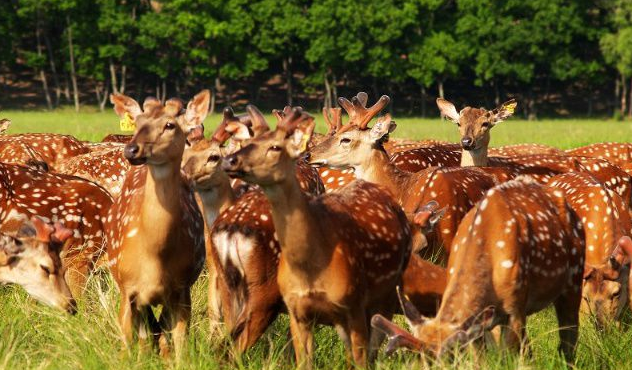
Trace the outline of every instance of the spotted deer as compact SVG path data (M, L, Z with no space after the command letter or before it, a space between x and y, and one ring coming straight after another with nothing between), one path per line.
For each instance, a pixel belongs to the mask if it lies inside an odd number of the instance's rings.
M11 125L12 121L10 119L2 118L4 119L0 119L0 134L5 134Z
M621 239L625 236L632 235L632 226L627 205L620 196L606 187L588 173L569 173L552 177L547 185L562 192L570 206L581 220L585 233L586 257L585 262L582 312L586 314L593 314L599 328L617 320L628 303L629 265L620 262L627 257L625 249L618 248Z
M509 158L499 157L488 157L488 149L491 129L497 124L507 119L512 115L517 104L515 100L511 100L490 111L483 108L466 107L458 112L453 104L446 100L439 98L437 102L442 114L457 124L461 137L462 153L461 166L488 166L509 168L521 174L528 175L541 183L545 183L551 177L561 173L572 172L588 172L611 189L620 194L626 201L630 202L631 189L630 176L624 171L605 160L595 158L576 156L558 156L544 155L514 156Z
M606 143L596 143L577 148L569 149L564 152L568 155L590 157L608 160L611 163L618 166L624 166L632 163L632 144L628 143L604 142Z
M387 96L383 96L370 110L366 109L358 97L354 97L352 102L340 97L340 104L349 112L350 121L334 135L309 151L308 162L315 166L327 166L337 168L351 168L359 179L375 183L387 189L410 217L422 206L434 200L447 209L445 214L438 222L436 230L428 234L427 240L420 240L421 236L415 229L415 251L427 245L429 249L423 253L428 256L434 255L446 259L448 251L443 246L449 246L460 221L470 208L481 198L485 191L495 185L494 178L479 169L454 167L450 168L431 168L415 173L404 172L391 162L383 146L389 134L397 127L388 114L371 128L367 127L370 121L389 100Z
M172 337L176 358L180 358L191 313L191 287L198 277L204 265L205 255L203 219L192 191L181 176L180 169L188 132L184 130L187 115L197 115L201 122L208 113L203 102L195 101L184 111L182 101L170 99L164 105L154 98L147 98L142 107L133 99L121 94L112 94L111 98L115 111L120 117L131 116L136 123L136 130L130 142L125 146L124 155L133 167L128 173L119 196L109 211L107 219L107 231L109 267L122 295L118 319L124 343L129 344L136 333L142 344L149 336L147 329L158 339L161 355L166 356L170 351L168 334ZM159 320L154 315L151 306L163 305Z
M55 169L60 162L68 158L81 154L89 152L89 149L80 141L71 135L67 135L46 133L31 133L25 134L4 135L0 136L0 162L16 164L28 164L34 162L41 162L46 164L48 168Z
M326 324L335 326L350 351L350 357L360 366L366 366L374 347L369 342L370 333L369 322L374 312L390 316L394 310L395 288L401 281L401 276L410 254L410 226L400 207L379 187L363 181L356 181L337 192L313 197L302 192L293 174L296 161L306 146L306 136L300 124L312 119L299 108L294 108L277 126L276 130L260 135L238 151L224 158L222 167L231 177L238 177L261 186L271 206L271 214L281 248L277 279L280 291L290 316L290 327L298 366L311 367L313 348L313 324Z
M433 319L426 319L418 313L405 297L401 297L407 319L413 331L414 337L398 328L383 317L377 316L372 319L372 325L390 336L389 351L402 347L439 356L457 350L458 346L472 342L497 325L501 325L501 337L507 346L515 349L525 342L526 317L554 304L560 330L560 349L568 361L572 360L577 339L584 259L583 230L578 219L561 194L528 179L520 178L500 185L488 191L482 201L466 215L459 227L448 265L448 281L437 316Z
M121 134L107 134L101 141L101 142L106 143L117 143L126 144L131 140L132 136L133 135Z
M63 226L58 222L53 225L46 222L37 215L28 220L22 220L16 219L13 223L17 230L8 230L7 225L3 225L3 232L0 232L0 282L4 283L21 285L32 297L45 304L72 313L76 313L76 303L64 278L65 269L61 262L60 253L66 241L72 237L73 232Z
M124 146L119 145L98 150L94 150L89 153L78 155L63 161L59 165L57 169L58 173L77 176L91 181L101 186L105 189L115 198L119 196L128 171L131 167L129 162L124 158Z
M41 216L46 222L59 222L73 232L73 238L64 244L61 255L65 270L64 276L75 298L81 296L88 276L104 249L104 224L108 209L112 204L112 199L108 193L99 186L89 181L75 177L45 172L17 165L0 163L0 227L17 217L29 219L34 216Z
M543 144L531 143L526 143L524 144L519 144L507 145L499 147L491 147L487 150L489 155L495 157L510 157L528 155L565 155L565 152L555 147Z

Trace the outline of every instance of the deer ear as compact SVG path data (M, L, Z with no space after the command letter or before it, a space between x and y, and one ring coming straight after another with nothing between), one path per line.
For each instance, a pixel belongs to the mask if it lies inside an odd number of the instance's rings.
M502 104L492 111L491 119L493 124L501 122L513 115L517 106L517 103L515 99L512 99Z
M185 120L189 126L196 125L201 125L208 115L210 103L211 95L210 91L206 89L200 92L191 99L188 103L186 109L185 116Z
M138 116L143 113L138 102L132 98L128 96L121 94L110 94L110 102L114 105L114 109L116 113L121 119L125 119L125 114L128 113L134 120Z
M311 138L314 129L313 120L310 120L312 124L304 123L298 126L290 136L288 141L287 148L289 155L293 158L297 158L303 153L307 150L307 146Z
M11 120L7 119L1 119L0 122L0 134L4 134L7 131L11 124L12 123Z
M418 210L413 217L413 223L418 226L422 228L428 232L432 230L436 224L442 218L446 211L445 207L441 209L437 210L439 205L436 201L432 200Z
M371 141L376 142L382 140L385 136L389 134L395 130L397 126L394 121L391 120L390 114L386 114L385 116L381 117L371 129L370 132L370 137Z
M54 231L51 236L51 240L54 242L63 244L67 240L72 237L74 233L71 229L67 228L57 221L54 225Z
M248 126L240 122L231 122L226 125L225 130L231 134L231 138L238 141L248 140L253 137L253 133Z
M30 221L31 225L35 229L36 233L35 238L40 241L45 242L50 242L52 235L55 231L55 228L38 216L33 216Z
M5 266L11 263L12 259L16 257L18 254L24 250L24 247L16 244L16 240L12 237L8 235L0 235L0 266Z
M401 288L397 285L397 293L403 313L406 318L408 323L411 327L414 325L419 325L423 324L427 319L422 315L420 313L414 305L408 298L401 290Z
M442 116L446 117L455 122L459 121L460 116L455 107L454 104L442 98L437 98L436 103L439 108L442 115Z
M609 263L612 268L618 270L624 265L628 263L632 260L632 239L627 236L623 236L618 240L618 245L612 253L609 259Z

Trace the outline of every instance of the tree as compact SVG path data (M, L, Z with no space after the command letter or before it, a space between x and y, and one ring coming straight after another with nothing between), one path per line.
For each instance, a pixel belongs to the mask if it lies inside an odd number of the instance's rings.
M625 79L632 78L632 2L628 0L616 0L610 9L610 18L611 32L604 34L601 39L601 49L608 64L614 66L620 76L621 96L620 114L625 116L627 95L628 91ZM628 113L632 118L632 97L631 95ZM632 79L630 81L630 91L632 91Z

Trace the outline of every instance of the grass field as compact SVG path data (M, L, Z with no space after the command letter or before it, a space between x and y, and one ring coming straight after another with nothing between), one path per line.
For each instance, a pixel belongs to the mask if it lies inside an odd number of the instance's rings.
M129 351L122 351L115 322L118 304L118 293L107 273L102 271L91 278L85 296L79 300L79 313L75 316L69 316L35 303L19 288L8 286L0 287L0 369L161 369L165 368L204 369L292 369L289 351L287 317L281 317L258 344L241 358L233 358L230 346L225 345L221 328L211 329L206 314L206 275L194 285L193 318L185 356L179 364L161 360L156 354L140 352L136 347ZM517 355L492 348L479 357L471 350L457 355L453 363L443 362L430 364L411 354L400 354L388 359L381 353L376 369L443 368L472 369L556 369L565 367L565 363L557 354L557 324L551 309L530 317L528 324L531 355ZM536 122L509 120L493 130L492 145L526 142L537 142L567 148L599 141L632 141L632 128L629 123L593 120L551 120ZM48 132L69 133L86 140L98 140L107 133L118 132L118 120L113 113L83 113L78 115L71 111L39 112L1 111L0 116L10 118L14 121L9 133L28 132ZM581 369L632 369L632 331L625 328L612 328L605 333L597 333L589 322L582 324L575 368ZM455 125L435 119L407 119L397 119L398 127L395 136L402 137L456 140L457 136ZM328 328L320 328L316 338L316 366L321 369L345 369L343 348L334 331ZM219 115L206 119L208 131L218 123Z

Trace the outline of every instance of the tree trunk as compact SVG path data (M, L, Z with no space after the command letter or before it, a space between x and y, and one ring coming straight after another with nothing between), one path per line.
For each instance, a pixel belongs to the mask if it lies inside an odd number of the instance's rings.
M631 118L632 118L632 78L630 78L630 82L629 95L630 93L629 102L628 117Z
M617 107L620 95L620 80L618 76L615 79L615 86L614 97L615 99L613 105L614 109L613 110L613 116L615 115L617 111Z
M421 90L421 111L422 117L424 117L425 118L427 114L426 107L426 90L425 86L422 85Z
M42 82L44 94L48 109L51 110L53 107L52 102L49 91L47 79L43 68L38 67L38 71L40 78ZM40 38L41 31L40 18L39 13L39 9L38 11L36 25L36 35L37 53L38 57L41 57L43 53L42 54L41 36Z
M70 63L70 68L71 78L73 90L73 94L75 109L76 112L79 112L80 105L79 100L79 96L77 83L77 79L75 67L74 56L74 49L72 35L72 29L70 21L70 17L68 14L66 18L67 22L68 40Z
M100 81L97 82L95 86L95 92L97 100L98 105L101 112L104 112L105 108L105 105L108 100L109 90L110 84L109 80L105 82L105 86L103 86L104 83Z
M293 104L293 90L292 71L291 66L292 60L291 56L283 59L283 69L285 73L286 85L286 95L287 105L292 106Z
M109 66L110 74L112 90L114 94L118 94L119 92L118 87L118 83L117 79L115 66L113 62L110 57Z
M119 90L121 94L124 94L126 89L126 71L127 69L125 64L123 64L121 68L121 78Z
M498 84L496 80L493 81L494 90L494 94L495 94L494 98L494 102L495 106L499 106L501 102L500 93Z
M330 84L328 78L327 74L325 74L324 82L325 88L325 92L324 107L328 109L332 107L332 93Z
M331 107L334 107L336 104L338 100L337 83L336 75L334 73L332 76L332 96Z
M626 81L624 76L621 76L621 102L620 111L621 117L625 117L625 113L627 105L627 96L628 94Z
M530 86L529 88L528 97L529 95L528 102L528 120L532 121L537 119L537 113L535 105L535 99L532 86Z
M64 76L64 81L65 83L63 92L66 100L66 102L70 102L71 98L70 97L70 83L68 79L69 77L67 73L65 73Z
M444 87L443 80L439 80L438 83L438 93L440 98L444 98Z
M212 88L211 91L211 98L209 110L209 115L213 115L215 110L216 100L216 93L215 89Z
M56 63L55 65L54 57L50 40L48 36L48 32L43 32L43 36L47 51L50 66L53 79L53 82L55 86L55 106L58 106L59 104L61 93L61 88L56 68Z

